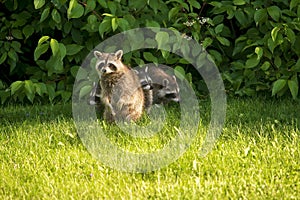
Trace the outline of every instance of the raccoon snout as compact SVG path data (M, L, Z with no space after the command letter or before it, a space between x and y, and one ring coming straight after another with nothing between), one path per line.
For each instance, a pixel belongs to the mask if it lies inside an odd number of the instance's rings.
M181 102L180 98L178 97L171 100L173 100L173 101L178 103Z
M143 89L146 90L150 90L154 88L147 82L148 81L143 80L140 82Z
M166 98L175 102L180 102L180 96L179 98L178 94L174 93L168 93L170 94L166 94L165 98L166 96Z
M166 94L167 99L168 98L173 99L177 98L177 94L175 93L168 93L170 94Z
M106 73L108 71L104 68L102 68L101 71L102 73Z

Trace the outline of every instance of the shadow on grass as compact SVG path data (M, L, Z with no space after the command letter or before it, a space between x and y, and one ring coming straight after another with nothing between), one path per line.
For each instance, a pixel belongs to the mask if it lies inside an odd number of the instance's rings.
M7 123L22 123L26 120L27 121L31 121L44 122L56 120L60 118L70 119L71 121L72 117L72 109L71 104L59 104L55 105L28 105L24 106L16 105L12 105L4 107L1 108L0 113L0 124Z

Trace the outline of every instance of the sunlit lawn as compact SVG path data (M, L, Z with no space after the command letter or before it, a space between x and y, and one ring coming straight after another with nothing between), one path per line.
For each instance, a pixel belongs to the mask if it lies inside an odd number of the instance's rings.
M83 145L77 134L72 117L71 105L60 105L10 106L2 107L0 111L0 199L300 199L300 193L300 106L299 101L285 100L267 100L263 98L255 99L228 99L226 123L223 132L212 151L204 158L199 156L199 150L201 146L201 139L197 138L188 150L175 162L159 170L148 173L131 173L121 172L106 166L100 161L93 158ZM206 130L209 119L209 102L201 101L201 129ZM153 140L151 144L154 148L162 146ZM115 133L111 137L119 136ZM143 144L143 139L138 141ZM178 118L173 118L174 122Z

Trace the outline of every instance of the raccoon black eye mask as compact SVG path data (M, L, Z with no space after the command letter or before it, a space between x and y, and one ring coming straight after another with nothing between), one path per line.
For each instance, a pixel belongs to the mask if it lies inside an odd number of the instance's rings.
M101 70L104 66L105 64L104 63L100 63L97 67L97 68L100 72Z
M106 64L102 62L103 63L101 63L97 66L97 70L102 72L105 73L106 71L106 70L102 68L104 68ZM116 71L117 69L117 68L114 64L110 63L109 65L108 63L108 66L112 71Z

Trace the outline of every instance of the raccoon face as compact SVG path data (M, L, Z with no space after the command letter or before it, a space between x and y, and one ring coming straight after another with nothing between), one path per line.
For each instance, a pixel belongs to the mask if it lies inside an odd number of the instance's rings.
M137 74L139 78L141 86L142 86L143 90L149 90L153 89L152 84L152 80L148 73L148 65L147 67L137 70L134 71L137 73Z
M159 91L159 96L164 99L168 101L180 102L179 91L179 87L177 83L176 78L175 76L172 76L172 80L164 79L163 81L163 85Z
M119 50L115 53L103 53L98 51L94 51L94 55L97 59L97 61L95 67L95 68L98 73L100 77L104 75L110 74L116 72L120 66L123 66L121 60L123 54L123 50Z

